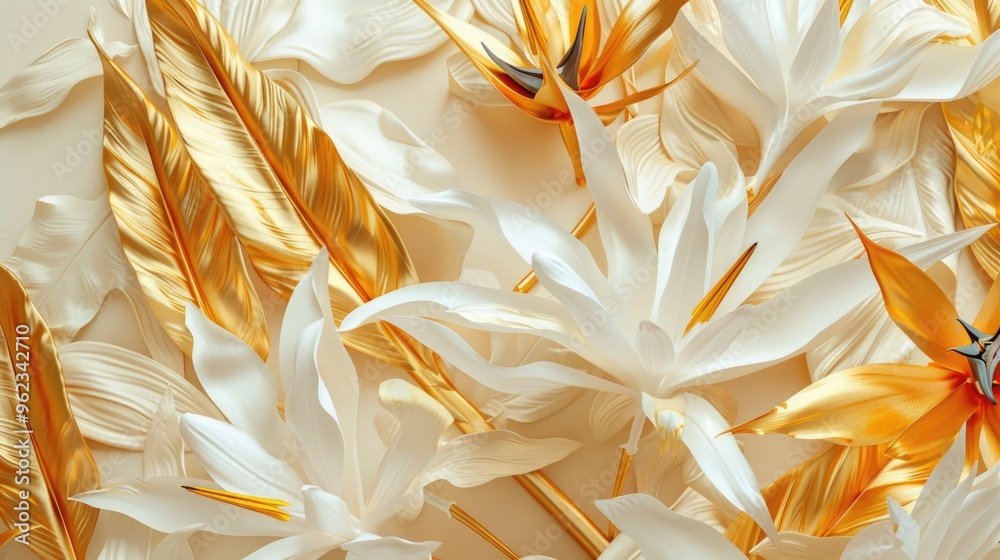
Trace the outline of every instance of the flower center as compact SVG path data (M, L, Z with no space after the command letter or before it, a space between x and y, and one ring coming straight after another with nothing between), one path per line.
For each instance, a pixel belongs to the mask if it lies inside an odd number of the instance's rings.
M992 391L1000 350L1000 343L996 343L1000 337L1000 331L993 335L989 335L981 331L972 325L959 318L958 320L966 331L971 340L970 344L949 349L967 357L975 380L980 391L994 406L998 403Z

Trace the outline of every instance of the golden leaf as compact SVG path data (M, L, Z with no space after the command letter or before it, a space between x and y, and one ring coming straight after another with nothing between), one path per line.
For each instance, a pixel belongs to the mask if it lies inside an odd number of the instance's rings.
M292 505L290 503L282 500L267 498L235 493L222 490L196 486L183 486L184 489L197 495L252 511L282 521L289 521L292 515L282 508Z
M29 517L28 548L43 560L83 560L97 520L97 510L69 498L99 487L99 472L93 457L74 420L65 391L61 369L51 333L28 298L23 286L7 268L0 266L0 328L5 344L4 352L0 353L0 390L4 403L0 408L0 518L8 528L18 529L20 511L26 511ZM23 492L27 492L27 510L20 506Z
M111 207L118 225L124 251L136 272L141 287L155 314L173 340L190 356L193 341L185 325L186 305L192 304L198 307L213 321L241 338L263 358L267 357L269 341L265 315L249 277L239 244L172 125L122 69L104 53L98 41L94 40L104 67L105 113L104 167Z
M959 210L964 226L968 228L998 222L1000 205L1000 134L1000 117L996 112L971 98L943 104L945 115L955 141L957 156L955 190ZM971 245L975 258L992 278L996 278L1000 272L1000 230L993 228Z
M821 537L853 535L868 525L888 517L887 498L891 497L905 507L913 503L940 457L922 457L906 462L885 455L886 446L850 447L834 446L801 463L762 490L762 494L779 531L790 531ZM739 515L725 531L725 536L738 547L747 553L766 536L749 516L744 513Z
M415 273L397 232L353 171L346 166L329 136L318 127L287 92L244 60L235 44L209 12L196 3L159 0L148 4L156 51L164 79L169 108L193 161L202 171L229 224L247 250L251 262L263 281L287 299L323 246L330 254L330 285L333 313L338 322L361 303L414 281ZM376 329L368 329L344 337L347 344L368 354L380 356L393 349ZM387 356L394 364L405 364L398 354Z

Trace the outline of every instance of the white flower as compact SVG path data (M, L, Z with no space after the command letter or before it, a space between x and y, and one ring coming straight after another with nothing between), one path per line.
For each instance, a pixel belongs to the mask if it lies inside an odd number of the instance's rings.
M454 420L441 405L417 388L397 378L381 383L377 400L390 417L382 420L385 447L371 440L359 414L359 383L355 369L335 329L330 309L327 280L328 258L324 251L293 293L282 327L280 352L281 380L286 397L284 420L277 411L277 387L269 369L245 343L209 321L194 307L189 308L187 324L195 340L192 359L203 387L229 422L189 413L182 416L178 433L210 478L189 478L176 468L146 470L144 478L105 481L103 489L75 497L95 507L128 515L157 532L176 533L192 526L224 535L281 537L248 557L255 559L287 559L342 548L349 559L426 559L438 543L415 543L375 533L383 522L398 514L412 517L421 510L424 486L441 479L465 488L497 478L536 470L571 453L578 444L562 439L531 440L505 430L460 436L440 445L438 440ZM146 443L178 440L150 433ZM169 464L170 452L159 456Z

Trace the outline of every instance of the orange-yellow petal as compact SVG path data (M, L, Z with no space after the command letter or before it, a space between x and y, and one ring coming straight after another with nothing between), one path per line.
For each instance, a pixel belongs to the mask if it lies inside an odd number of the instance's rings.
M782 433L802 439L823 439L837 444L854 446L878 444L893 441L911 424L953 392L957 387L966 382L967 376L939 367L904 364L878 364L851 368L828 376L802 390L766 414L733 428L732 433Z
M903 460L910 460L917 455L933 454L941 456L950 448L961 428L979 408L982 399L971 382L963 384L907 427L889 447L887 452L890 456Z
M592 67L597 58L602 37L601 31L598 2L594 0L570 0L570 22L578 26L585 6L587 11L586 15L579 71L581 76L586 75ZM573 28L574 37L577 30Z
M620 99L603 105L594 107L594 110L602 120L606 126L611 124L629 105L649 99L655 96L676 83L690 72L697 63L695 63L687 68L672 80L664 84L636 92Z
M958 321L958 314L953 304L936 283L921 269L902 256L871 241L852 221L868 256L870 266L881 290L887 312L896 324L931 360L956 371L968 372L969 366L966 358L948 349L969 344L969 337Z
M598 89L636 63L653 42L668 29L687 0L631 0L624 8L620 16L613 26L599 57L586 75L582 77L580 85L581 95L585 90Z
M973 324L975 327L988 334L992 334L1000 330L1000 282L995 280Z
M982 416L983 420L982 445L982 457L986 467L991 467L1000 461L1000 406L994 406L991 405L983 407ZM995 390L995 394L1000 392Z

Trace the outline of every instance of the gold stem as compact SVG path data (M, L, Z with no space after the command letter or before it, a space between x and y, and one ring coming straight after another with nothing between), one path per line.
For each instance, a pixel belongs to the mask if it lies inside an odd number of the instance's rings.
M380 327L384 333L404 355L410 363L409 374L420 386L447 409L455 419L455 425L465 433L483 432L493 429L478 409L461 394L446 375L437 355L423 347L399 329L387 323L382 323ZM513 477L567 532L587 553L590 557L596 559L610 543L601 529L540 470Z
M519 556L496 536L475 519L456 504L452 504L449 508L449 512L452 517L470 529L506 556L512 560L519 560Z
M578 239L582 238L587 232L596 222L596 208L594 203L591 203L584 215L580 219L570 232ZM535 272L531 270L514 286L513 291L521 293L529 293L537 284L537 278Z
M611 499L617 498L622 494L629 470L632 464L633 456L629 454L623 448L621 455L614 485L612 491ZM610 521L608 531L608 539L612 540L618 535L618 530L614 523Z

